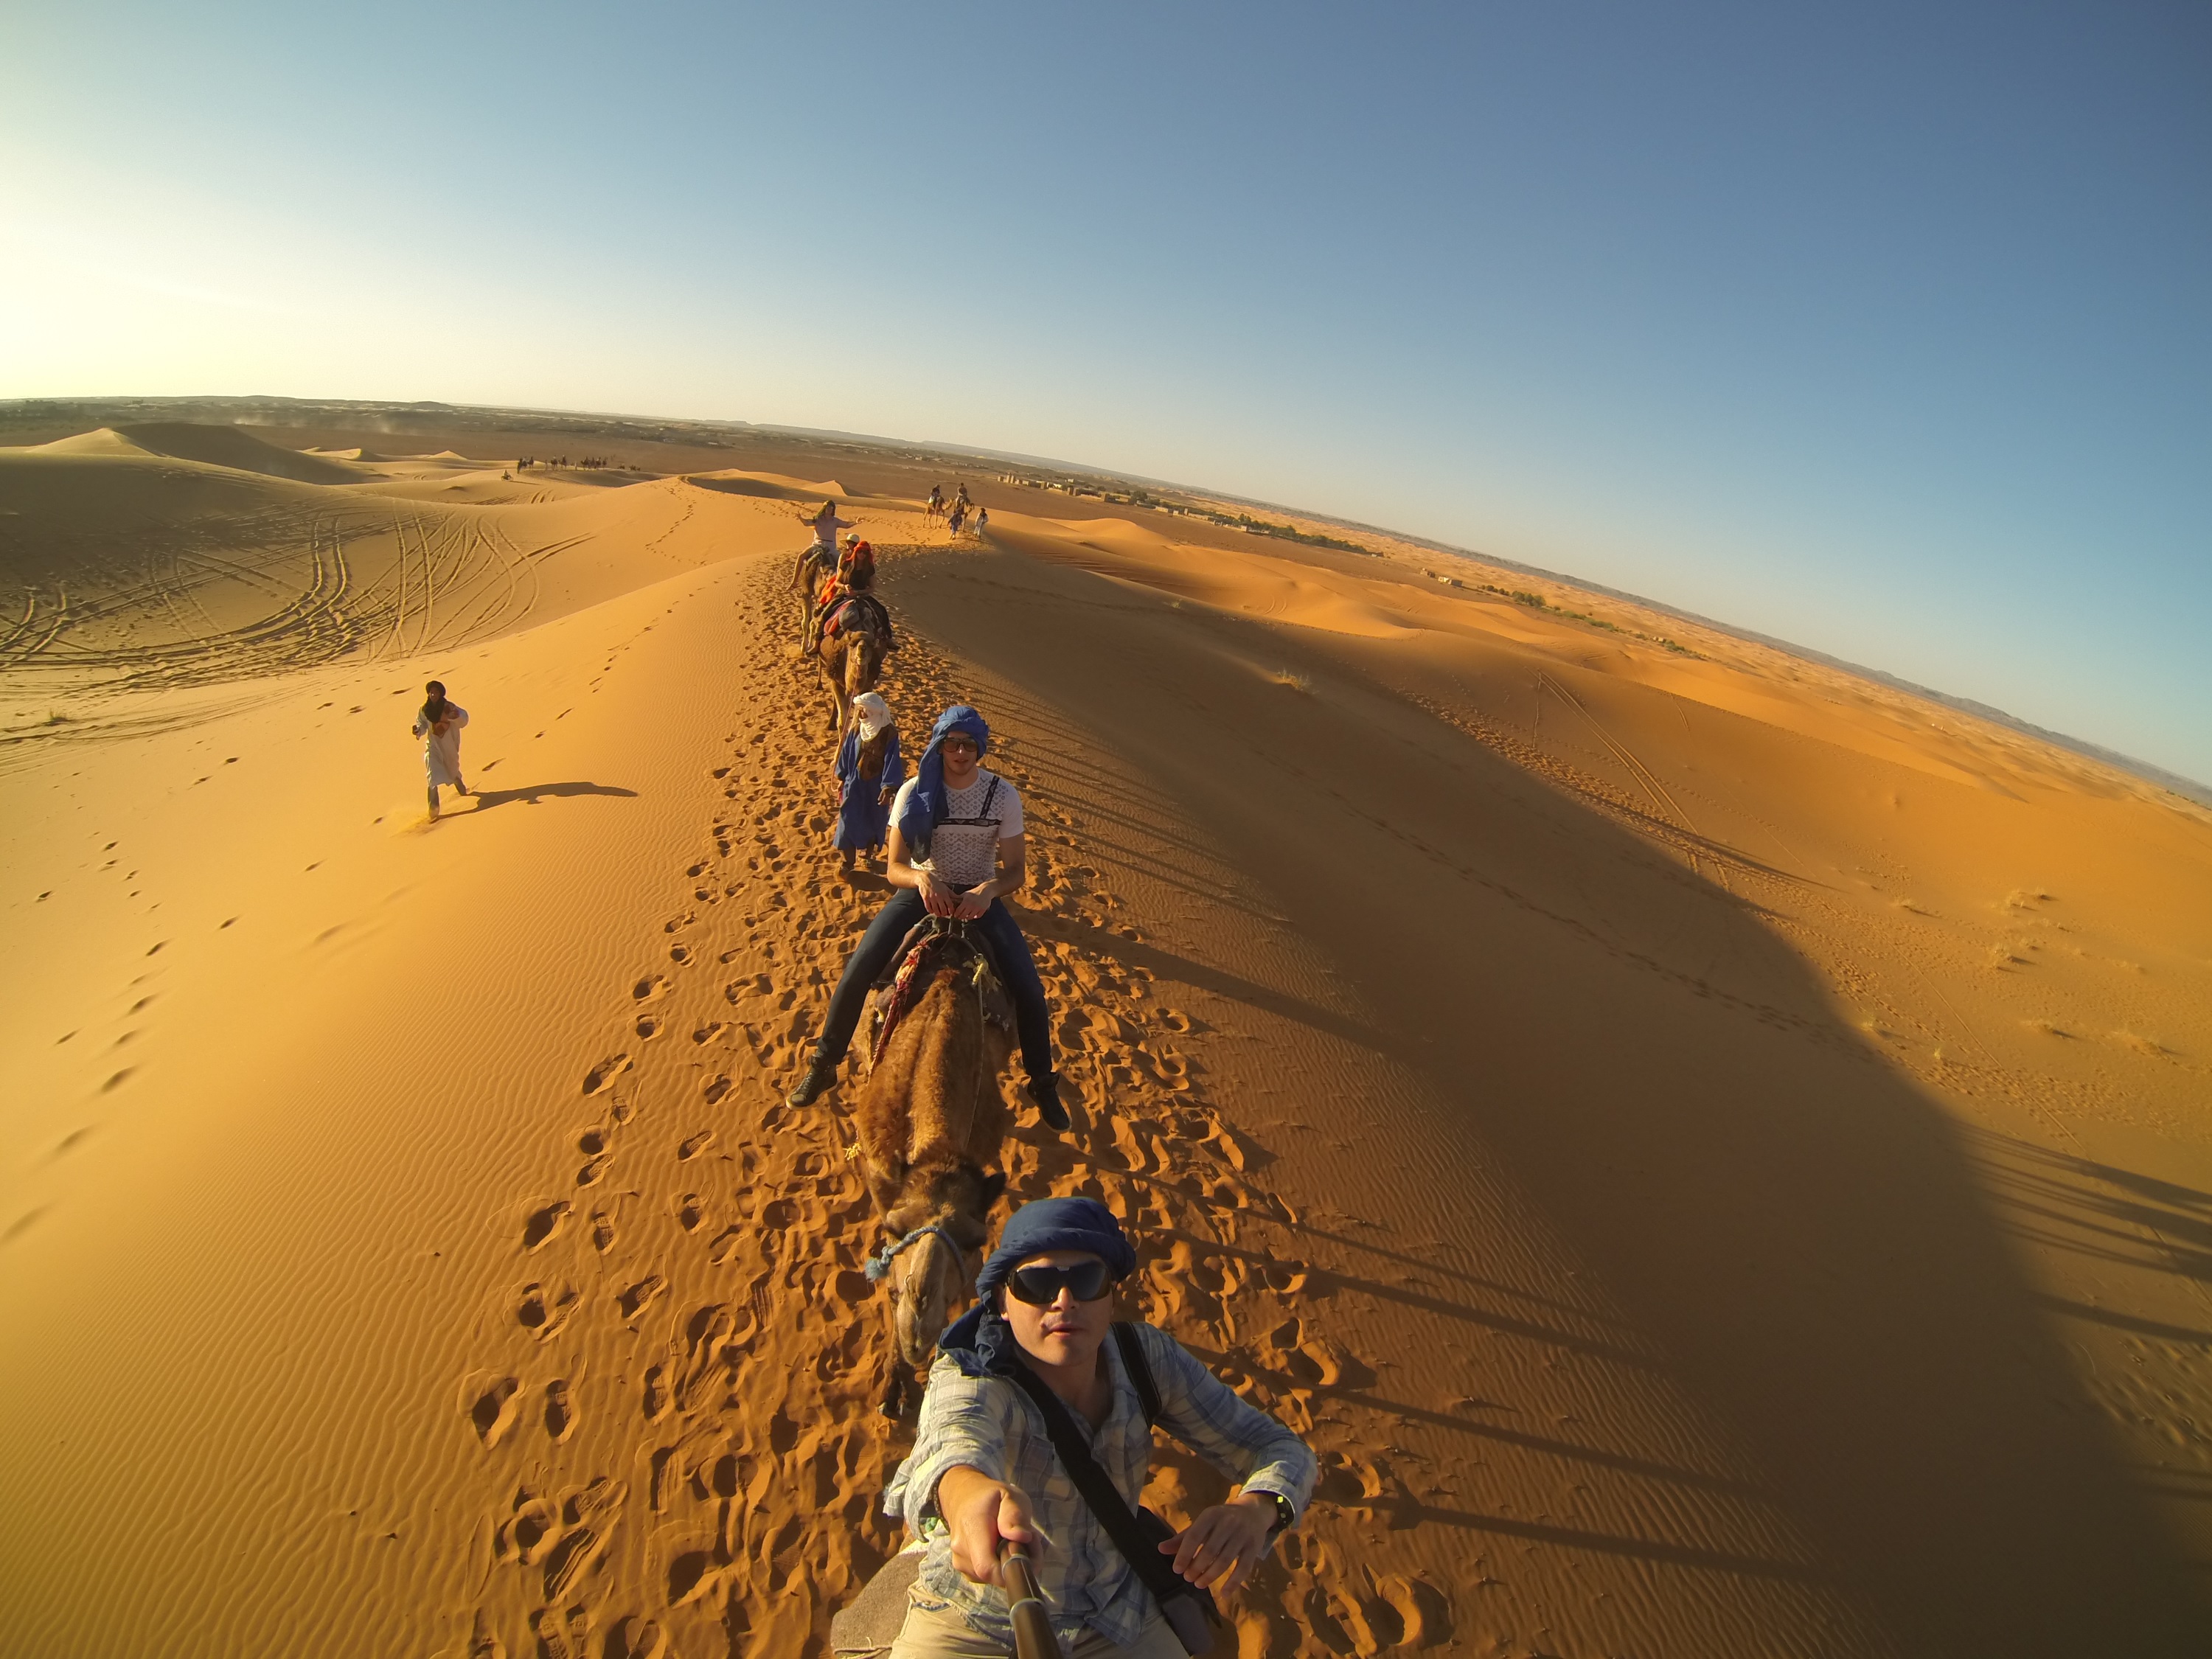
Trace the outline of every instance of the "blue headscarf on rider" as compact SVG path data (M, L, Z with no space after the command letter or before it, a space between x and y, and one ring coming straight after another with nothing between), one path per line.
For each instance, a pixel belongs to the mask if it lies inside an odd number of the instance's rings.
M973 738L978 745L979 757L989 750L989 728L975 708L961 703L946 708L933 727L917 766L915 785L896 823L911 859L925 856L935 827L947 810L947 793L943 779L942 744L947 736L957 731Z
M970 1376L1008 1370L1018 1351L1012 1328L993 1307L998 1291L1021 1262L1053 1251L1084 1251L1100 1256L1117 1280L1135 1268L1135 1251L1114 1214L1097 1200L1077 1196L1036 1200L1014 1212L1002 1231L998 1247L988 1257L977 1279L977 1304L943 1334L938 1346Z

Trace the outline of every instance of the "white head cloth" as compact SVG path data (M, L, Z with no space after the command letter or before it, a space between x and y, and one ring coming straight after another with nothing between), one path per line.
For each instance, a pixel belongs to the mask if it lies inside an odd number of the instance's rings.
M892 715L880 694L871 691L860 694L854 699L854 708L859 718L864 737L871 739L892 723Z

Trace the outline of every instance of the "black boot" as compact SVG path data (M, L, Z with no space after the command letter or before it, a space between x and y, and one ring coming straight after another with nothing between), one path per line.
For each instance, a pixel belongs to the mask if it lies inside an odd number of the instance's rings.
M786 1096L786 1104L794 1108L809 1106L836 1081L837 1062L824 1058L817 1054L811 1060L807 1069Z
M1069 1115L1059 1097L1056 1074L1048 1074L1042 1079L1032 1079L1027 1085L1026 1091L1036 1107L1042 1120L1055 1130L1065 1132L1070 1126Z

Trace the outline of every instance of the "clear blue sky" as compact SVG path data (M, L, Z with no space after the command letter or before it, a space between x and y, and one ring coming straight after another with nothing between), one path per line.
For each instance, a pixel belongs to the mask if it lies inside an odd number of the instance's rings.
M525 404L830 427L1052 455L1340 514L1566 571L1878 666L2212 781L2212 13L2203 3L1115 7L129 5L82 0L0 16L0 395L241 392Z

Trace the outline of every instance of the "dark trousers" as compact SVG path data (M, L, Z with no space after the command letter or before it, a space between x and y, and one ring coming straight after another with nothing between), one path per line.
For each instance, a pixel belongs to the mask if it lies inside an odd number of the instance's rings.
M872 922L848 960L833 997L816 1048L817 1057L835 1063L843 1059L863 1012L869 990L889 965L902 940L927 913L919 890L903 888L896 893ZM1012 1000L1024 1067L1032 1081L1042 1081L1053 1076L1049 1019L1043 988L1025 939L1004 902L994 900L984 915L969 925L981 935Z

